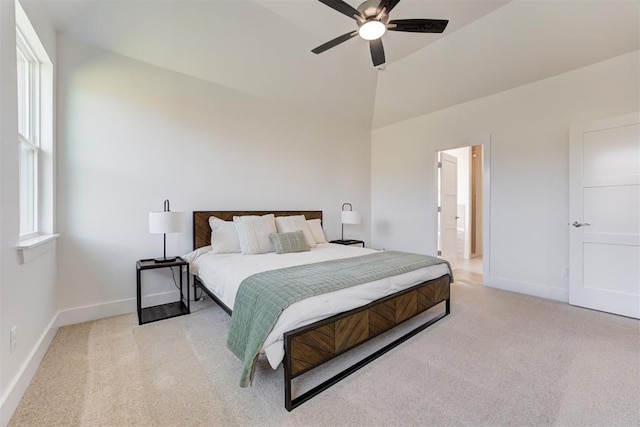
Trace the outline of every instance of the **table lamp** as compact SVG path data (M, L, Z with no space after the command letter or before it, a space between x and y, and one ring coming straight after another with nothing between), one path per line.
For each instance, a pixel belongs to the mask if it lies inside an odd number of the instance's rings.
M356 211L352 211L352 205L349 203L344 203L342 206L341 213L342 235L341 240L344 241L344 224L360 224L361 220L360 214ZM348 210L344 209L348 206Z
M185 226L185 212L170 212L169 201L168 199L164 201L164 211L160 212L149 212L149 233L156 234L163 234L163 258L159 258L153 259L157 263L174 262L176 257L167 258L166 253L166 234L184 232Z

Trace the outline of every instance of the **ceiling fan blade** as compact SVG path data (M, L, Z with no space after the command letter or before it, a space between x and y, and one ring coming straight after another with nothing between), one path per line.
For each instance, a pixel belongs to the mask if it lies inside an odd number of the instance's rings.
M374 40L370 40L369 45L370 43L370 48L373 64L376 67L381 65L385 63L385 55L382 43L382 40L379 38Z
M356 19L356 16L360 16L360 13L354 8L348 4L341 0L318 0L322 3L337 11L342 13L347 16L353 19Z
M449 21L448 20L430 19L404 19L402 20L393 20L388 22L388 29L392 31L423 33L442 33L445 29Z
M400 0L382 0L378 7L378 11L380 11L384 8L385 9L387 14L398 4Z
M358 31L351 31L327 42L311 50L314 54L319 54L346 41L358 34Z

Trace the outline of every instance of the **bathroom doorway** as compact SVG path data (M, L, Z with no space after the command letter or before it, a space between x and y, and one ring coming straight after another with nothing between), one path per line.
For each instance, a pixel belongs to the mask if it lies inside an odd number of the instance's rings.
M484 154L483 145L472 145L438 152L438 255L450 262L457 280L466 280L473 283L483 283L483 210L484 196L483 192L484 172Z

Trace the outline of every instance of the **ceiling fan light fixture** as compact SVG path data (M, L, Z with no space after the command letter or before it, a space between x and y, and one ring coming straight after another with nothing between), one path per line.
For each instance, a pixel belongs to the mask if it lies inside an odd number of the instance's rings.
M343 0L318 0L323 4L348 17L355 20L359 28L358 30L349 32L335 38L311 50L316 55L349 40L357 35L368 42L374 67L383 67L385 62L385 54L381 38L387 31L417 33L443 33L449 21L445 19L411 19L389 20L389 14L401 0L366 0L356 9Z
M368 40L374 40L378 39L383 36L386 31L386 27L384 23L380 21L375 20L371 20L366 22L360 27L358 32L361 38Z

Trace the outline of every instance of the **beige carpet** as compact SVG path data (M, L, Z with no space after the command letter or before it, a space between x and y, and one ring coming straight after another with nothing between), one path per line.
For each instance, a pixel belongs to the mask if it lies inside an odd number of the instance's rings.
M223 345L229 320L222 310L208 301L196 304L191 315L139 326L133 314L61 328L9 425L14 426L89 426L268 425L317 426L396 425L524 425L625 426L640 425L640 322L560 303L458 282L452 288L452 314L290 413L283 408L282 369L273 372L263 360L259 365L252 388L238 388L240 363Z

